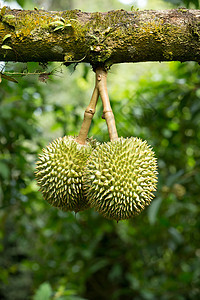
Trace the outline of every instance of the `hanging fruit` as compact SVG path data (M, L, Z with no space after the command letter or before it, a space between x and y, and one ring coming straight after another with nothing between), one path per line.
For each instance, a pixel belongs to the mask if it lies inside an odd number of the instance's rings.
M43 150L43 155L40 155L37 165L36 177L41 188L40 189L45 200L50 204L65 211L73 211L78 212L89 208L90 206L84 194L82 178L85 164L93 149L95 142L93 139L88 139L84 146L79 144L73 136L64 136L63 138L59 138L55 140L44 149Z
M82 126L79 134L77 138L67 137L60 138L50 144L43 152L37 165L36 177L41 188L44 198L52 205L66 211L73 211L77 212L92 207L104 217L118 221L131 218L140 213L144 208L150 204L154 196L153 192L156 190L157 176L157 162L154 152L147 142L135 137L128 138L118 137L114 116L110 103L107 90L107 72L102 68L96 68L96 83L89 106L86 109ZM101 97L103 105L103 116L107 124L110 141L101 145L95 140L87 138L92 119L99 96Z

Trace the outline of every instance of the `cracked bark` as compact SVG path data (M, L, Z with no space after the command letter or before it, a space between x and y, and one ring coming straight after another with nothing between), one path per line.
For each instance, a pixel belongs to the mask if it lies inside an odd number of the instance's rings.
M156 11L150 10L128 12L123 10L111 11L103 13L88 13L77 10L54 12L39 10L30 11L26 10L12 10L7 7L3 7L0 12L0 61L15 61L22 62L35 61L40 62L59 61L65 62L69 64L75 61L80 61L90 63L94 68L101 66L108 69L112 64L128 62L161 61L195 61L200 62L200 10L175 9L171 10Z

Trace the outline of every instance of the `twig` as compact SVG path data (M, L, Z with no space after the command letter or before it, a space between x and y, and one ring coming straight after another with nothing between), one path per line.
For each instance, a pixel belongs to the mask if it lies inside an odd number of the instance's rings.
M93 116L95 112L95 110L99 95L99 92L97 87L97 83L96 83L91 99L91 100L88 106L85 111L84 115L84 119L78 136L76 140L78 143L84 145L87 138L87 137L91 123Z
M105 119L107 124L109 135L111 141L114 141L118 139L118 135L115 123L114 115L111 107L109 98L107 90L107 72L105 71L101 68L97 68L96 71L96 75L97 87L102 100L103 106L103 116Z

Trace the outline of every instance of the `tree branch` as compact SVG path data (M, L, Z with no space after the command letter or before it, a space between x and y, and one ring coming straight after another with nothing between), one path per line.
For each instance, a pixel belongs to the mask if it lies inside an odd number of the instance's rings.
M76 10L57 12L50 12L42 10L29 11L25 10L12 10L7 7L3 7L0 12L0 60L5 61L20 61L24 62L31 61L45 62L50 61L61 61L67 64L76 61L88 62L95 68L99 66L108 67L116 63L151 61L188 61L190 60L200 62L200 10L175 9L171 10L156 11L150 10L128 12L123 10L111 11L104 13L87 13Z

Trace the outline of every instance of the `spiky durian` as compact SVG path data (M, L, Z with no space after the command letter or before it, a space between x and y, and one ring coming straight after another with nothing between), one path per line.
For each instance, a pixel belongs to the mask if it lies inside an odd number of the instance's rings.
M132 137L130 138L121 138L116 141L114 141L102 144L93 151L87 162L84 174L84 188L90 203L100 214L109 219L121 220L130 218L140 213L146 206L150 204L151 200L154 196L152 192L156 190L157 174L157 163L152 150L147 144L147 142L137 138Z
M83 169L90 154L95 146L96 142L92 139L88 139L86 145L82 145L78 144L73 136L66 136L65 137L56 139L43 150L43 154L39 156L39 160L37 163L36 177L45 201L46 200L53 206L57 207L65 211L73 211L77 212L89 208L89 204L84 194L82 186L82 181Z

